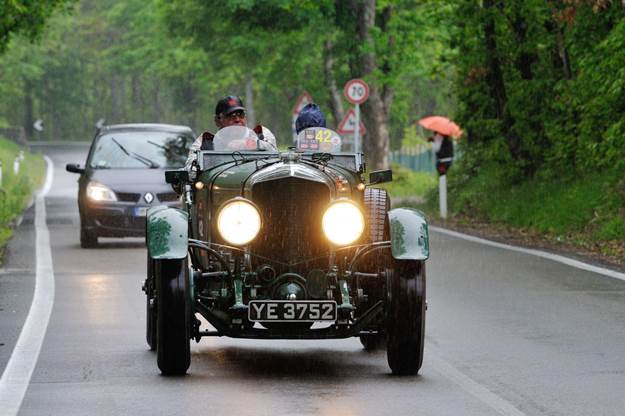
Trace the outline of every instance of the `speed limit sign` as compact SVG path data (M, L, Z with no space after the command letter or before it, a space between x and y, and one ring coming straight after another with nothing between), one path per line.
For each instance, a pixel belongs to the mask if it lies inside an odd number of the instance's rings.
M363 80L359 79L352 79L345 84L344 91L344 95L350 103L358 105L364 103L368 99L369 93L369 87Z

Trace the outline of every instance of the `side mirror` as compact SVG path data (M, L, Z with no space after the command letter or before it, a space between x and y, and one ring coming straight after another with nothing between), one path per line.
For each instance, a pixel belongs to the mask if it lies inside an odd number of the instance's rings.
M84 174L85 170L84 168L81 168L79 164L66 164L66 171L73 173Z
M370 173L369 178L369 185L379 184L384 183L390 182L393 180L392 175L392 170L383 170L381 171L375 171Z
M173 185L178 186L189 181L189 174L187 170L181 169L183 170L173 170L165 171L165 177L166 183Z

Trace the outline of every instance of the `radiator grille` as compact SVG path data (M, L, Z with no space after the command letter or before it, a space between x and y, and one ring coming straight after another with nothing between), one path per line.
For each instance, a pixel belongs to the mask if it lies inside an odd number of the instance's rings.
M327 268L327 259L319 259L299 264L292 264L314 257L322 256L328 252L328 244L323 234L321 226L323 213L330 200L329 189L324 184L296 178L286 178L259 184L254 187L252 192L254 201L259 207L263 220L263 227L260 235L256 238L252 247L253 252L280 262L291 264L287 266L274 264L279 273L292 272L305 274L309 270L316 267ZM262 263L262 259L255 262Z

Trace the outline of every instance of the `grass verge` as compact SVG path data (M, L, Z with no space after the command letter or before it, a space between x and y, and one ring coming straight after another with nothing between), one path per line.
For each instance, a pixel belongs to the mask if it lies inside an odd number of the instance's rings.
M477 176L469 178L460 171L450 171L448 196L449 214L448 222L461 228L478 228L496 235L520 235L557 246L577 248L606 257L608 261L625 266L625 177L618 172L601 172L575 176L542 172L531 179L521 183L510 183L493 169L486 167ZM438 189L433 189L428 195L425 202L418 206L433 218L438 218Z
M415 200L420 201L424 200L426 196L434 190L437 185L437 177L429 173L421 172L416 172L395 163L392 167L393 173L393 181L389 183L376 186L387 190L390 196L395 199L404 200Z
M12 234L12 228L14 221L25 208L31 199L33 191L42 185L45 175L45 162L41 156L33 154L11 141L0 137L0 161L2 165L2 182L0 186L0 264L2 264L2 256L5 246ZM22 150L24 154L24 159L20 164L19 174L14 174L13 167L14 161Z

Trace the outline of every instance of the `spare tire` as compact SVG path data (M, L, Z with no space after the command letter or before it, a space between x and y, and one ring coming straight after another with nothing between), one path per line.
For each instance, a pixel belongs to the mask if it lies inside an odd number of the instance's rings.
M364 199L366 219L368 230L368 242L372 242L383 241L388 238L388 229L386 225L387 218L387 214L390 209L390 198L389 198L386 190L377 188L367 188L364 192Z

